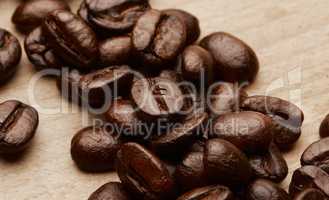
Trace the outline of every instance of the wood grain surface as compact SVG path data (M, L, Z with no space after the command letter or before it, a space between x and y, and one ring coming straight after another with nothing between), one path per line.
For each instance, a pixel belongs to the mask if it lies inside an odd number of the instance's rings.
M299 105L305 113L305 119L302 136L293 150L285 154L290 170L289 177L281 184L284 188L288 186L293 170L299 167L300 155L307 146L318 139L318 128L321 121L329 110L329 81L328 77L329 65L329 0L285 0L281 1L273 0L230 0L151 0L152 6L159 9L168 8L179 8L184 9L196 15L200 19L203 35L216 31L224 31L234 34L246 42L257 52L261 65L260 72L256 81L247 91L251 94L266 94L287 99ZM56 88L54 79L44 78L37 82L33 95L38 103L33 105L44 110L40 115L40 124L32 146L22 157L16 161L0 158L0 200L78 200L87 199L90 194L101 185L111 180L117 180L115 173L95 174L83 173L76 168L70 157L70 144L72 136L82 127L81 112L78 108L69 104L61 98ZM17 99L31 104L32 100L29 93L31 88L30 80L35 73L32 66L28 61L24 52L19 71L14 79L0 89L0 100ZM19 1L15 0L0 0L0 27L9 30L19 37L22 45L24 36L16 32L10 20L13 12ZM80 2L75 0L69 2L75 12ZM66 108L61 112L54 112L54 108L62 107Z

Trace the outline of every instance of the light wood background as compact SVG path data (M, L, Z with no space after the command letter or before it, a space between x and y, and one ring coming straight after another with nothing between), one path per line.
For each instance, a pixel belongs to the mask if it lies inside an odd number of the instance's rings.
M325 0L279 0L230 0L150 0L154 8L179 8L187 10L199 17L201 24L203 35L216 31L224 31L232 33L248 43L256 52L262 65L256 83L248 89L250 94L267 94L287 99L301 106L305 114L305 119L302 136L294 149L285 155L289 165L290 173L287 179L281 185L287 189L293 170L299 167L299 159L302 152L309 144L318 139L318 128L321 121L329 110L329 81L328 77L329 65L329 2ZM73 112L57 113L51 113L41 112L40 117L40 124L32 146L23 157L15 161L10 161L0 158L0 200L78 200L87 199L90 194L101 185L111 180L117 180L117 176L113 173L97 174L87 174L77 170L70 156L70 142L74 133L82 127L81 112L73 105ZM20 64L20 68L16 77L8 84L0 88L0 100L17 99L28 103L32 103L29 97L29 82L35 72L24 54ZM37 82L35 96L39 106L49 109L71 106L66 101L62 100L56 88L54 80L46 78ZM0 0L0 27L5 28L16 34L23 44L23 36L15 31L10 19L18 0ZM80 1L70 1L75 12Z

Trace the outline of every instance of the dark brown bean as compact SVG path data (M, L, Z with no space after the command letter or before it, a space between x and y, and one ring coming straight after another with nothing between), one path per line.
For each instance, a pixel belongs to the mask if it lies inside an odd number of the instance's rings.
M115 37L107 39L101 42L100 42L99 46L100 58L101 65L106 66L114 65L127 64L133 52L132 51L133 46L132 48L131 38L128 36L118 36L120 37Z
M230 189L224 186L216 185L212 186L209 186L195 189L179 197L177 200L235 200L233 193L230 190Z
M276 182L281 182L287 176L288 172L288 167L287 163L283 157L283 156L277 146L273 143L271 143L271 144L268 151L264 153L258 153L258 155L253 155L249 157L249 162L253 171L254 175L259 178L269 179L270 180Z
M117 170L121 181L127 189L135 195L137 199L154 200L171 199L170 197L173 195L175 186L173 178L170 175L165 165L153 154L149 151L144 148L140 145L136 143L125 143L122 147L118 153L117 166Z
M88 10L88 20L98 28L103 29L110 33L116 32L117 33L127 32L131 31L139 17L146 11L150 9L150 4L149 6L148 0L85 0L86 6Z
M199 46L195 45L190 45L192 46L189 46L183 51L182 56L182 74L185 79L199 84L196 85L201 85L200 81L204 81L205 84L208 85L211 83L212 79L212 70L214 62L212 57L210 53L206 50Z
M248 97L248 95L246 91L242 88L241 88L236 84L229 83L225 82L219 82L221 83L213 84L209 90L210 90L210 96L208 96L208 110L214 115L220 115L228 113L235 112L240 110L240 104L244 99Z
M259 65L257 57L254 51L245 43L239 39L232 35L227 33L221 32L217 32L207 36L201 40L200 45L209 51L213 56L215 60L214 71L214 75L217 80L221 80L229 82L249 83L253 82L257 74L259 69Z
M324 171L320 168L315 166L305 166L296 170L293 174L291 182L289 188L289 192L292 197L294 197L303 191L307 189L312 188L318 189L322 192L328 196L329 194L329 175Z
M301 128L304 118L303 112L297 106L292 103L279 98L267 96L252 96L245 99L242 103L241 108L245 110L249 110L263 113L263 114L267 115L273 119L274 131L274 141L279 147L284 149L288 148L298 140L301 134Z
M291 199L285 190L284 190L277 185L267 180L263 179L257 179L250 184L247 191L247 200L289 200Z
M178 155L184 152L189 145L195 141L197 137L202 137L203 129L205 124L208 120L208 113L196 113L177 125L171 130L167 133L156 138L151 141L152 150L158 154L163 155L171 156L172 155Z
M260 151L267 150L272 140L272 120L267 116L257 112L245 111L246 112L234 113L230 113L223 115L219 116L213 123L211 131L209 135L210 138L219 138L224 139L229 141L243 151L251 153Z
M146 67L153 70L166 66L170 62L176 59L176 58L183 49L186 44L186 27L183 21L177 17L173 15L168 15L164 13L157 10L149 10L142 15L137 22L133 30L132 35L132 42L134 47L138 53L138 56L144 66L148 66Z
M306 149L302 155L301 159L301 163L303 166L306 165L314 165L320 167L320 168L328 173L329 173L329 138L324 138L326 139L322 139L313 143L308 147Z
M203 151L201 152L193 152L189 153L184 157L182 161L177 167L175 173L175 177L180 187L183 191L187 191L198 187L202 187L207 185L207 178L203 162L204 158L204 154Z
M293 199L296 200L328 200L328 196L327 198L320 190L314 189L306 189L306 190L302 192Z
M10 100L4 102L0 104L0 154L14 154L20 152L26 148L34 136L39 123L39 119L37 111L32 107L16 100Z
M125 190L122 184L118 182L111 182L102 186L93 193L88 199L89 200L127 200L131 199L128 194Z
M50 13L45 19L42 27L49 44L51 48L53 48L55 53L72 66L82 70L90 69L92 64L98 56L98 44L96 36L92 29L79 17L68 11L62 10L57 10Z
M9 32L5 30L0 28L0 67L1 65L0 72L0 84L7 82L10 78L12 78L15 73L17 70L21 57L21 47L19 42L16 37Z
M328 137L329 135L329 113L323 120L321 123L319 131L320 136L323 137Z
M69 6L66 2L65 0L27 0L29 1L24 1L20 3L18 7L16 9L12 17L12 21L20 31L26 33L31 31L37 27L40 26L43 20L47 15L49 13L56 10L70 10Z
M187 30L187 38L186 40L187 44L191 44L193 43L199 38L201 30L200 29L199 22L198 18L191 14L183 10L177 9L167 9L163 11L163 12L169 15L173 15L179 18L185 23Z
M115 168L115 164L116 154L120 148L121 144L116 133L107 132L103 127L88 127L79 131L73 138L71 144L71 152L72 158L80 169L85 171L96 172L100 172L112 170Z
M83 76L82 77L79 82L79 86L83 100L84 106L90 106L94 108L104 107L108 105L115 96L119 94L125 95L125 91L129 91L134 76L130 68L125 65L120 66L113 66L90 73Z
M62 67L63 67L63 63L59 57L55 55L54 50L47 45L47 42L41 27L38 27L30 33L29 34L25 39L24 45L27 56L31 63L35 66L37 70L40 70L49 68L53 68L58 69Z
M131 91L131 95L134 102L139 109L139 113L142 117L143 120L152 121L156 120L160 118L171 118L178 115L183 108L184 102L183 94L177 83L167 79L156 77L158 78L141 79L134 82Z
M233 186L247 183L251 176L252 171L247 158L240 150L231 143L225 140L219 139L212 139L207 141L205 148L204 163L205 167L208 177L212 182L227 185Z

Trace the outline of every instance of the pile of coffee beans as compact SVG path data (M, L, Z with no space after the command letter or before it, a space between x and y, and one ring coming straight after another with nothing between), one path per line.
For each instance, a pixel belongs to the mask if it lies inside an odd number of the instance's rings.
M315 200L329 199L329 139L322 139L306 149L301 159L302 167L294 172L288 193L277 185L288 175L288 166L281 152L290 150L301 136L301 129L304 118L303 112L291 102L271 96L248 96L246 87L253 83L259 70L258 58L252 48L235 36L224 32L211 33L198 41L201 32L198 18L192 14L178 9L156 10L148 0L83 0L76 15L64 0L27 0L20 3L13 15L12 20L18 30L26 35L24 46L28 58L37 70L58 70L57 84L63 97L89 111L102 116L103 124L90 126L77 132L71 142L71 156L79 169L89 172L103 172L116 170L121 182L111 182L102 186L90 196L88 200L125 200L134 199L157 200L173 199L182 200L234 200L238 199L255 200ZM11 100L0 104L0 154L10 154L20 152L26 147L34 135L38 124L38 113L34 108L18 101ZM14 75L21 57L21 48L17 39L6 30L0 29L0 81L2 85ZM320 133L322 137L329 136L329 116L321 124Z

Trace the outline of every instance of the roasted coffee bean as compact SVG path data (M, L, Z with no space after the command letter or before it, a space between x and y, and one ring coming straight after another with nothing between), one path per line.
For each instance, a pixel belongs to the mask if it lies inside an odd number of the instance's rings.
M142 65L148 66L149 70L156 70L167 65L170 62L176 59L176 58L183 49L186 44L186 27L183 21L179 18L173 15L168 15L164 13L157 10L149 10L142 15L137 22L133 30L132 35L132 42L134 47L137 52L138 56L142 63Z
M102 186L93 193L88 199L89 200L127 200L131 199L128 194L125 190L123 185L121 183L117 182L111 182Z
M298 140L301 134L301 128L304 118L303 112L295 105L290 102L284 100L279 98L267 96L252 96L245 99L242 103L241 108L245 110L249 110L263 113L263 114L267 115L273 119L274 131L274 141L279 147L284 149L288 148Z
M257 179L250 184L246 192L247 200L289 200L291 199L285 190L284 190L277 185L275 184L270 181L263 179Z
M183 94L177 83L167 79L158 77L156 78L140 79L134 82L131 91L131 95L134 102L139 109L139 113L143 120L154 121L160 118L171 118L178 115L183 108L184 102Z
M25 149L28 145L34 136L39 123L38 114L36 110L32 107L21 102L14 100L10 100L4 102L0 104L0 154L8 154L17 153Z
M132 101L131 100L127 100L120 98L118 98L113 101L110 107L104 115L106 121L112 123L125 132L121 133L125 136L140 136L138 135L143 136L143 134L139 132L137 133L134 131L136 127L140 121L137 116L135 108Z
M85 0L86 6L88 10L88 20L92 23L97 27L105 30L110 33L110 32L114 32L118 33L127 32L131 31L140 16L146 11L150 9L150 6L148 0Z
M328 137L329 135L329 113L323 120L321 123L319 131L321 137Z
M199 38L201 30L200 29L199 20L193 15L183 10L175 9L168 9L163 11L164 12L169 15L173 15L179 18L185 23L187 30L187 38L186 40L187 44L191 44L197 40Z
M36 27L40 26L43 20L47 15L49 13L56 10L70 10L69 6L66 2L65 0L29 0L27 1L21 2L19 6L16 9L12 17L12 22L16 25L17 29L24 33L29 32L36 28Z
M212 69L214 61L210 53L206 50L199 46L195 45L190 45L192 46L189 46L183 51L182 56L182 67L181 65L182 70L182 74L183 76L186 80L198 83L197 85L201 85L203 84L208 85L211 83L212 77L211 78L212 73ZM204 81L204 83L200 83L200 81Z
M328 173L329 173L329 138L325 138L313 143L306 149L302 155L301 159L301 163L303 166L306 165L314 165L319 167Z
M177 200L235 200L233 193L230 190L230 189L224 186L219 185L215 185L213 186L209 186L195 189L179 197Z
M151 147L153 151L160 155L172 156L173 155L178 155L184 152L190 144L198 138L202 137L204 125L208 120L208 114L204 112L205 113L196 113L189 117L188 119L184 120L177 125L173 127L170 131L156 138L151 141Z
M73 67L83 70L90 69L92 64L98 56L98 44L96 36L92 29L79 17L68 11L62 10L57 10L50 13L45 19L43 25L43 30L47 39L49 46L54 49L54 52Z
M29 34L25 39L24 45L27 56L31 63L35 66L37 70L40 70L49 68L53 68L58 69L62 67L63 67L63 63L59 57L55 55L54 50L47 45L47 42L41 27L38 27L30 33Z
M248 95L246 91L242 88L241 88L236 84L229 83L225 82L219 82L218 84L214 84L210 89L210 96L208 96L208 110L214 115L222 115L228 113L235 112L240 110L240 104L244 99L248 97Z
M205 148L204 163L208 178L211 182L218 183L226 185L233 185L233 186L247 183L250 178L252 173L250 165L249 165L247 157L235 146L231 143L225 140L219 139L212 139L207 141Z
M183 191L185 191L193 189L198 187L202 187L207 185L207 178L203 162L204 157L204 153L203 151L201 152L193 152L189 153L184 157L182 161L177 167L175 173L175 177L178 184Z
M81 104L81 99L79 93L79 83L82 76L82 75L79 71L75 70L71 70L63 68L61 75L61 76L58 77L57 82L57 86L62 96L71 102L79 104Z
M259 178L269 179L270 180L276 182L281 182L287 176L288 172L288 167L287 163L283 157L283 156L277 146L273 143L271 143L267 152L262 153L258 153L258 155L253 155L249 157L249 162L253 171L254 175Z
M209 135L210 138L219 138L227 140L232 143L240 149L245 152L251 153L260 151L267 150L272 140L272 120L268 117L261 113L249 111L234 113L230 113L219 116L218 118L214 120L211 131Z
M117 169L119 177L121 181L127 189L135 195L137 199L154 200L170 199L174 192L175 188L175 184L173 179L170 175L166 167L156 156L146 149L140 145L136 143L125 143L122 147L117 156Z
M17 70L21 57L21 47L17 38L7 31L3 29L0 28L0 67L1 65L0 72L0 83L3 83L9 80L14 75Z
M258 72L259 68L259 63L256 55L254 51L245 43L239 39L234 36L227 33L222 32L219 32L208 35L199 44L206 49L212 54L215 61L214 69L214 73L215 79L230 82L237 82L246 84L253 82Z
M116 95L120 94L124 95L125 91L129 91L134 76L130 68L125 65L120 66L113 66L90 73L83 76L82 77L79 82L79 87L81 95L83 100L84 106L90 106L96 108L107 106L110 102Z
M128 36L120 36L112 38L102 41L99 45L100 59L101 65L106 66L114 65L127 64L132 54L132 47L131 38Z
M305 166L296 170L293 174L291 182L289 188L289 192L292 197L294 197L304 190L311 188L313 188L321 190L324 194L328 196L329 194L329 175L324 171L320 168L315 166Z
M121 144L120 140L118 139L118 135L113 134L115 133L108 132L102 127L88 127L79 131L73 138L71 144L71 154L72 158L80 169L85 171L96 172L101 172L115 169L115 164L116 154L120 148Z
M293 199L296 200L328 200L328 196L327 198L320 190L314 189L306 189L306 190L302 192Z

